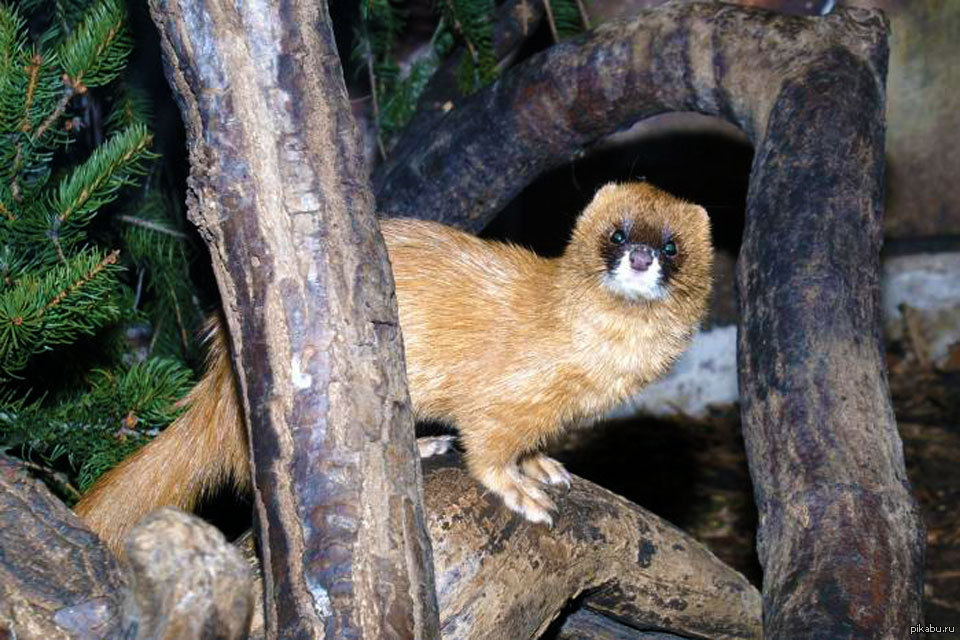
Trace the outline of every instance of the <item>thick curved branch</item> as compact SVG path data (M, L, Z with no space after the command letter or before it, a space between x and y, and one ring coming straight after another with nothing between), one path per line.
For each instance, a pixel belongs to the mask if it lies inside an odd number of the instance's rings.
M766 132L766 119L784 81L803 72L816 58L839 46L866 60L884 36L875 13L849 10L814 20L749 10L718 3L667 5L626 20L613 21L583 36L552 47L508 71L498 82L457 106L433 126L427 138L419 128L405 134L386 163L374 173L378 209L382 214L434 219L478 231L540 173L572 159L601 137L636 121L665 111L697 111L726 118L747 132L755 142Z
M108 632L118 630L123 604L123 588L128 581L121 575L116 558L62 502L53 496L17 462L0 454L0 588L0 637L47 638L57 640L102 633L105 638Z
M761 637L759 593L740 574L729 568L689 535L622 498L577 477L569 491L557 496L563 507L553 529L531 524L503 508L456 465L453 456L425 461L426 504L436 566L438 596L444 637L482 640L495 637L536 638L572 598L583 595L583 605L616 618L636 628L666 631L695 638L718 640Z
M253 599L251 573L240 554L215 528L188 514L170 509L155 511L134 528L128 538L127 555L130 562L121 567L112 553L68 508L16 462L0 454L0 638L63 640L82 638L106 638L200 640L215 638L231 640L246 638Z
M507 638L519 640L538 637L574 598L580 597L583 606L594 612L574 619L614 633L619 628L621 640L696 638L715 640L761 638L760 594L744 577L721 562L696 540L654 515L588 481L576 478L569 492L555 494L564 506L553 529L527 522L504 508L461 468L455 455L424 460L424 478L429 530L433 544L442 634L445 640ZM597 624L610 616L621 623ZM648 636L633 630L660 631ZM259 637L255 626L251 637Z
M556 46L506 74L498 83L446 115L418 150L407 144L376 176L379 209L385 213L435 219L478 230L539 172L570 159L601 136L633 121L663 111L697 111L726 118L744 130L757 148L747 205L747 223L738 269L741 320L739 346L743 425L760 514L760 555L765 571L766 638L796 639L855 635L866 638L906 637L920 615L922 530L915 502L909 492L879 344L879 248L882 211L884 81L887 61L886 22L879 12L843 9L825 18L790 17L709 3L666 7L600 29L578 41Z
M267 577L267 626L271 636L329 638L432 638L438 635L432 568L422 509L421 489L391 274L384 244L375 224L372 195L363 168L326 4L308 0L238 3L215 0L153 0L151 8L161 36L167 72L185 122L191 164L189 214L209 243L228 323L251 442L255 505Z
M767 134L758 144L748 198L748 213L737 273L741 315L738 349L741 406L746 444L761 522L758 550L765 573L768 636L776 638L864 637L869 638L907 637L921 610L923 537L918 510L909 490L902 449L889 396L880 331L879 287L884 165L883 82L868 65L843 48L825 52L804 73L786 81L771 112ZM885 50L877 55L877 66L885 61Z

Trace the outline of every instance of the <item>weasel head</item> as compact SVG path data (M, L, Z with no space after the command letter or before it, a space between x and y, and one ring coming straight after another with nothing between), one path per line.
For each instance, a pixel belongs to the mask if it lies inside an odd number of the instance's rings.
M564 255L564 261L579 274L595 274L602 289L612 296L628 303L655 302L678 305L699 316L705 309L711 285L712 249L709 218L703 208L680 200L646 183L607 184L598 191L577 222L571 242Z

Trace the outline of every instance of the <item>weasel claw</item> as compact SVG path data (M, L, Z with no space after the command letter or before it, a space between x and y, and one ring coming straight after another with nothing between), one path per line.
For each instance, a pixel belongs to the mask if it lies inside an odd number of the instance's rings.
M484 475L483 484L489 489L500 496L508 508L518 513L531 522L545 524L549 527L553 527L553 519L549 512L558 510L556 506L547 494L536 485L534 480L522 474L516 465L512 465L508 468L491 470Z
M557 485L561 485L570 488L572 475L565 469L561 463L541 453L536 453L523 459L520 464L522 472L527 476L543 484Z

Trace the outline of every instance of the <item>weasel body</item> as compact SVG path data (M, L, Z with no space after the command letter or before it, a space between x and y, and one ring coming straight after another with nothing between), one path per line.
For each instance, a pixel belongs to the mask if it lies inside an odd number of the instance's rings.
M486 241L438 223L398 219L380 221L394 273L412 404L416 418L442 421L458 429L470 474L530 521L549 523L555 506L539 484L568 484L569 475L560 464L539 452L545 442L568 426L596 417L665 372L688 344L706 309L712 260L709 220L705 211L642 182L602 187L578 220L569 246L561 257L550 260L513 245ZM145 513L164 504L190 509L204 490L229 479L244 487L249 481L248 450L223 329L212 322L208 372L187 398L188 411L150 443L101 479L78 504L75 510L116 550L127 530Z

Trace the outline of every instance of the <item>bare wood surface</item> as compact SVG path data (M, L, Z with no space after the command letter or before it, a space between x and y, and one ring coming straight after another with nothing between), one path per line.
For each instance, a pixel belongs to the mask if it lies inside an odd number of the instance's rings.
M694 539L656 516L598 486L576 477L570 491L551 491L562 507L554 529L530 523L505 509L462 469L455 454L425 459L424 474L428 526L433 543L442 636L445 640L537 639L576 596L594 612L592 620L611 616L621 623L602 623L611 634L615 629L633 640L663 639L679 637L713 640L761 638L760 593L740 574L728 567ZM626 635L639 628L662 635ZM260 637L255 623L251 637Z
M251 440L256 513L266 568L266 622L269 637L355 638L434 638L438 633L429 544L424 525L419 474L387 253L374 221L372 197L362 164L326 5L312 1L238 3L217 1L156 0L150 6L160 31L167 72L186 125L191 164L189 214L209 244L228 322Z
M401 140L393 157L375 176L380 211L435 219L479 230L538 173L572 158L603 135L638 119L666 111L692 110L725 118L744 130L756 147L743 249L737 266L740 297L740 381L744 430L760 516L760 557L764 566L765 630L768 638L903 638L920 616L922 529L915 503L908 490L900 440L895 427L879 343L878 258L882 212L884 82L887 58L887 23L877 11L841 9L822 19L784 16L713 3L671 5L602 27L593 34L549 49L508 73L496 84L457 107L435 126L431 140Z

